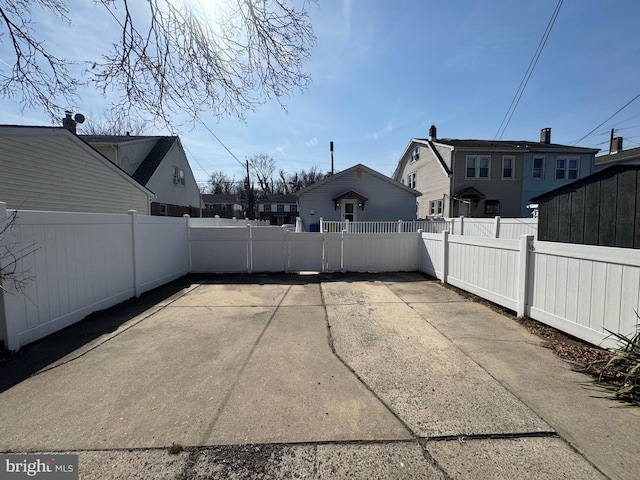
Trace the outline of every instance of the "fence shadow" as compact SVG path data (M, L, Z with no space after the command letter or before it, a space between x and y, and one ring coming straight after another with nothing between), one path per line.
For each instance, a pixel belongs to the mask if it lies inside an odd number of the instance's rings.
M102 336L116 331L120 326L140 315L154 306L181 294L188 287L195 284L225 284L229 285L272 284L294 285L315 284L323 282L383 282L387 281L400 282L437 281L437 279L418 272L350 273L332 273L304 272L284 274L284 273L190 274L172 282L145 293L141 297L128 300L108 309L93 313L79 322L23 347L17 353L0 352L0 393L25 380L40 371L55 364L71 353L78 351Z

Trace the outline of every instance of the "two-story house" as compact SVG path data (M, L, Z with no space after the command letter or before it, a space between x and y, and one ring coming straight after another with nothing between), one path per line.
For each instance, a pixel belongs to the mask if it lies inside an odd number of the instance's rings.
M298 209L298 205L296 195L292 194L288 195L280 194L271 194L259 199L258 202L258 210L259 220L269 220L271 225L295 224L299 214Z
M436 126L431 125L428 138L412 138L399 160L392 178L422 193L422 197L418 198L418 218L447 217L463 215L467 217L492 217L498 215L506 217L525 217L531 215L527 206L532 197L592 173L596 149L562 145L551 143L551 128L541 129L540 142L437 138Z
M136 181L155 193L156 197L151 204L151 215L178 216L188 214L195 216L199 215L201 201L199 189L178 136L142 136L80 135L81 138L119 167L129 174Z

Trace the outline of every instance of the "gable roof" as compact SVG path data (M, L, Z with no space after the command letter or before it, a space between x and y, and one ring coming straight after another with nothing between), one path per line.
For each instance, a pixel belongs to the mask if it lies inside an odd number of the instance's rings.
M83 150L89 155L109 168L116 172L127 181L141 190L151 198L155 198L155 194L144 186L144 185L137 181L125 171L110 161L108 158L98 151L80 136L63 127L32 126L12 125L0 125L0 134L9 135L51 136L65 136L74 144Z
M296 193L297 197L323 185L324 185L334 180L349 174L359 169L361 169L378 179L386 182L396 187L411 193L417 197L422 195L422 193L409 187L362 164L357 164L345 170L330 176L300 190Z
M635 147L635 148L619 151L613 154L607 154L595 157L595 164L598 165L611 162L619 162L623 161L630 160L640 159L640 147Z
M154 173L169 151L178 140L178 137L170 137L164 136L159 138L154 146L132 175L135 180L144 185L148 183Z
M295 194L271 194L262 197L258 199L258 204L271 203L297 203L297 198Z
M459 149L484 150L516 151L537 152L555 152L560 151L565 152L588 153L597 153L600 149L564 145L523 140L491 140L469 139L460 139L441 138L433 140L434 144L452 147ZM430 141L427 139L415 139L425 142Z

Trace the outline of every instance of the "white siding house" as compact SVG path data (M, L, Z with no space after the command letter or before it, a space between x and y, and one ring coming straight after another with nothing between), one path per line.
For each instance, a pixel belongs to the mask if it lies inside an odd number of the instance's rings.
M114 213L125 213L129 210L136 210L141 214L149 214L153 192L144 187L69 130L60 127L0 126L0 201L6 202L9 209L79 212Z
M201 207L200 192L179 138L175 136L108 136L84 135L80 137L128 173L139 183L155 193L155 198L151 208L151 215L181 216L186 213L197 216Z
M302 219L304 229L309 231L322 219L329 221L383 221L416 220L416 198L421 193L359 163L348 169L328 177L303 189L298 192L299 215Z

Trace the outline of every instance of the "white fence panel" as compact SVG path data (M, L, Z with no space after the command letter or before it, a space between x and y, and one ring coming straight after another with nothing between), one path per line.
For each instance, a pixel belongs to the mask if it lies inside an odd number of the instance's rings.
M529 306L526 313L533 318L568 333L596 344L603 342L608 335L605 329L627 335L634 332L638 320L635 313L640 307L639 291L640 285L640 250L547 242L536 242L530 256ZM613 339L609 339L603 345L614 346Z
M231 218L231 219L217 217L192 217L190 221L193 227L210 227L231 226L235 226L237 227L249 225L256 226L269 226L269 221L265 220L250 220L246 218L242 219Z
M323 271L323 251L324 235L317 233L301 232L303 233L290 233L288 236L288 248L289 254L288 271L298 272L301 271Z
M442 269L444 245L443 235L439 233L423 233L421 237L421 241L419 246L420 250L420 271L424 272L439 279L442 279L443 270Z
M251 272L284 272L286 269L286 252L287 244L285 240L285 235L291 235L284 228L260 227L253 227L250 229L252 242L251 247L252 258L251 259Z
M535 240L537 239L538 219L528 218L501 218L499 225L499 238L510 239L517 239L524 235L533 235Z
M136 243L139 247L136 252L136 271L138 287L137 295L145 292L181 277L189 272L188 226L186 218L148 216L137 216Z
M387 234L345 234L343 239L344 257L343 270L354 272L405 271L418 271L419 239L419 234L409 233L389 233Z
M74 323L94 311L106 308L134 296L133 255L133 245L130 215L68 213L19 211L14 227L6 234L5 241L15 242L14 248L34 251L18 261L17 268L25 280L22 289L16 289L12 282L5 282L4 287L9 291L4 296L4 324L4 339L9 349L15 349Z
M520 240L488 239L451 235L448 242L449 246L447 273L446 281L453 285L488 299L493 302L517 311L518 299L518 256L520 249Z
M338 272L342 270L342 257L343 253L342 248L342 241L343 233L325 233L324 236L324 271L331 272Z
M248 272L250 268L249 236L250 232L249 227L199 227L190 229L191 267L191 271L195 273L223 273Z

